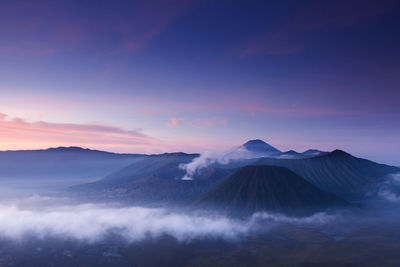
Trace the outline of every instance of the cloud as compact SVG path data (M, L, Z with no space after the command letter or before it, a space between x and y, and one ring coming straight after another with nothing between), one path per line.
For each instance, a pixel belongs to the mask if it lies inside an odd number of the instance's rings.
M378 196L387 201L392 202L400 202L400 173L395 173L387 176L387 180L379 186L378 191Z
M0 145L11 144L17 144L20 146L39 146L44 144L55 145L69 145L105 147L110 146L128 146L132 148L139 147L151 146L155 144L156 140L142 133L132 130L126 130L118 127L97 123L87 124L65 123L57 123L41 121L28 122L21 118L10 118L4 114L0 115L0 136L1 140Z
M184 241L197 238L212 237L218 237L230 240L234 240L247 233L256 229L258 224L262 222L264 230L268 226L283 223L296 223L319 224L328 223L333 217L322 212L309 217L301 218L295 218L277 214L257 213L246 220L238 220L207 212L174 212L161 208L148 208L136 206L123 207L118 205L84 204L56 204L60 201L55 198L34 197L25 201L0 203L0 237L20 240L27 236L35 236L40 238L51 237L74 239L90 242L100 241L111 233L118 235L130 242L142 240L149 237L156 238L168 233L180 241Z
M378 195L383 198L387 200L387 201L394 202L400 202L400 195L398 195L389 189L385 188L386 189L382 188L378 191Z
M34 209L22 209L16 206L1 206L0 217L0 235L10 238L15 238L19 239L28 234L41 237L48 236L52 236L77 239L93 242L105 237L108 233L113 232L118 234L130 241L134 241L143 239L149 236L153 237L157 237L164 234L170 234L180 240L210 235L228 238L232 238L236 235L244 232L249 228L245 226L223 217L216 218L210 217L197 216L175 213L171 213L163 209L154 209L139 207L110 207L91 204L81 204L83 205L54 207L42 210Z
M400 185L400 173L395 173L397 174L393 174L389 175L389 176L394 184L399 185Z
M175 127L179 126L180 123L185 121L184 120L183 118L177 118L171 117L173 118L169 118L167 126L171 129L171 128L175 128Z
M216 125L226 125L227 123L227 119L218 117L210 117L206 118L198 118L192 121L191 124L192 127L200 129L213 126Z

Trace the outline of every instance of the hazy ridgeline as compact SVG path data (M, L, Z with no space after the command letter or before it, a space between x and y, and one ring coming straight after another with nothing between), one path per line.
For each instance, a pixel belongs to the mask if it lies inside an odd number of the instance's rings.
M224 154L208 153L203 155L178 153L158 155L121 155L75 149L52 151L20 152L21 160L13 153L14 166L8 170L3 161L0 183L3 194L0 203L0 265L41 266L59 265L64 266L110 265L125 266L155 266L159 265L182 266L216 265L227 266L246 264L252 266L265 266L265 264L304 265L396 265L400 264L398 252L400 248L400 185L399 174L390 172L398 168L359 159L341 151L296 154L277 151L268 146L264 149L238 147ZM298 209L306 208L308 212L300 215L287 212L288 207ZM334 195L341 187L344 195ZM239 216L231 211L236 209L242 211ZM35 152L39 157L25 156ZM45 186L50 178L52 187ZM316 205L319 209L307 209ZM18 192L10 195L10 190ZM296 190L305 191L301 195Z

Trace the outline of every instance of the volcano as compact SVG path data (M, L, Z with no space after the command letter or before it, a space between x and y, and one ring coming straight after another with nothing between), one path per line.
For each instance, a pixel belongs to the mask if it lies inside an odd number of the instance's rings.
M329 208L348 206L348 203L335 195L324 191L320 189L288 169L283 167L254 165L252 166L246 166L241 168L214 188L205 194L200 198L200 202L208 206L214 206L231 214L244 215L249 215L259 211L266 211L291 215L306 215L325 210Z

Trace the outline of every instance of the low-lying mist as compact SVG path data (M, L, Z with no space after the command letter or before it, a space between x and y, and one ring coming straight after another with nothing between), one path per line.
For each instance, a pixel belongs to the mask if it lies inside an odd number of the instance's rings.
M281 214L276 214L265 212L258 212L246 218L232 218L219 213L208 210L179 209L175 207L152 208L140 206L128 206L117 203L82 203L73 198L36 195L30 197L4 198L0 199L0 239L7 239L20 241L30 237L41 238L50 237L83 241L91 243L100 241L111 236L116 236L128 242L135 242L150 238L155 239L165 235L171 236L180 242L211 238L229 241L237 241L246 236L256 233L267 234L271 231L282 226L299 227L308 227L321 230L335 234L342 231L351 231L374 225L381 227L386 223L392 224L400 222L399 188L400 184L398 173L389 176L386 182L381 184L377 191L382 200L371 203L367 206L351 210L321 212L307 217L291 217Z
M361 223L370 223L377 220L385 221L385 215L381 212L378 217L377 210L356 214L349 211L323 212L307 217L290 217L280 214L275 214L264 212L256 213L246 219L237 219L228 217L208 211L182 211L175 209L171 210L166 208L152 208L136 206L122 206L117 203L111 204L75 203L67 198L60 198L37 196L0 202L0 237L15 240L22 240L26 237L33 236L37 238L51 237L73 239L90 242L96 242L113 235L120 237L129 242L139 241L148 238L157 238L164 235L169 235L182 242L195 239L210 238L219 238L235 241L250 233L261 232L265 233L276 227L288 224L295 226L322 228L336 232L341 225L351 224L354 228L361 227Z
M318 213L309 217L297 218L267 213L257 213L246 219L236 219L210 212L202 211L189 211L170 210L166 208L152 208L136 206L122 206L116 203L112 204L101 204L87 203L81 204L73 203L68 199L36 196L28 198L0 202L0 238L6 238L16 240L22 240L26 237L32 236L40 238L51 237L74 239L90 242L95 242L112 235L116 235L130 242L142 240L148 238L157 238L164 235L169 235L180 241L188 241L201 238L221 238L233 241L248 233L258 231L266 231L272 227L283 223L304 224L316 226L326 224L338 219L341 215L336 214Z
M389 174L385 182L380 185L379 185L378 191L378 196L390 202L396 203L400 203L400 173L397 173L393 174Z

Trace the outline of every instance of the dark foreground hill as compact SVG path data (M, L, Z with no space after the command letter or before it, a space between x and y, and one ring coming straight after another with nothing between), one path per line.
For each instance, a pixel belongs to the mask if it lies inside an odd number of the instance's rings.
M241 168L210 191L203 195L200 199L200 205L213 206L230 214L249 215L258 211L269 211L277 213L284 213L294 215L303 215L312 213L334 207L347 206L347 202L332 194L321 190L286 168L274 166L265 166L254 165Z
M322 154L315 157L303 159L284 159L264 158L257 160L254 164L260 165L279 166L287 168L294 172L316 186L325 191L333 193L349 200L353 200L365 196L366 190L368 185L375 184L384 181L385 176L391 173L399 172L400 168L376 163L368 160L355 157L341 150L336 150L331 152Z

